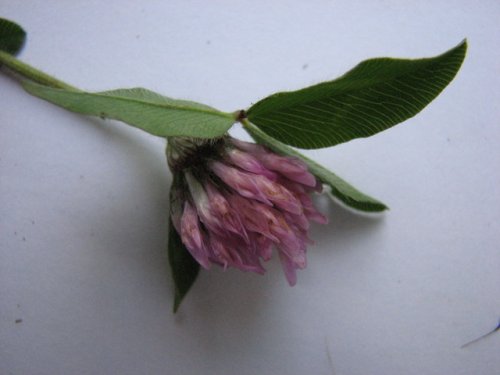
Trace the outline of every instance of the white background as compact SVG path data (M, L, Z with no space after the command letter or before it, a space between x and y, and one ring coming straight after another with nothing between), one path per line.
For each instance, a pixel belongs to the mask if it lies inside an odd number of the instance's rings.
M316 244L308 252L309 263L294 288L288 286L276 259L268 263L266 276L218 270L202 273L176 316L172 314L173 287L166 257L168 194L171 177L164 159L164 141L118 123L73 114L26 94L14 80L0 74L0 374L360 374L498 374L500 370L500 332L462 350L461 345L496 327L500 313L500 93L500 3L496 1L136 1L0 1L0 15L18 21L28 31L28 42L20 58L80 88L94 90L141 86L174 97L199 101L226 111L240 109L273 92L296 89L339 76L367 57L389 56L412 58L438 55L467 37L471 48L461 70L449 87L417 117L374 137L307 153L364 191L386 202L392 210L377 218L358 216L321 197L317 201L332 223L312 230ZM232 134L245 137L237 126Z

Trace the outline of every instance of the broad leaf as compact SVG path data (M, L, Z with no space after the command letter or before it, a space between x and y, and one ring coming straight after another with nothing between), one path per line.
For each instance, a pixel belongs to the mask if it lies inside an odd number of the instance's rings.
M193 284L199 272L200 267L183 244L171 221L170 220L169 225L168 254L170 265L174 282L174 312L177 311L183 299Z
M302 160L308 165L310 172L314 174L321 182L331 187L331 194L348 206L355 209L368 212L379 212L388 209L386 205L379 201L359 191L351 185L330 171L286 145L269 136L251 124L246 121L245 129L257 142L265 145L277 153L288 156L296 157Z
M247 113L249 120L266 133L282 142L296 147L308 149L331 146L357 138L370 136L401 122L417 114L445 88L455 76L463 61L467 47L465 40L456 47L437 57L414 60L380 58L364 61L343 76L333 81L326 82L297 91L277 93L259 101L250 108Z
M122 121L154 135L163 137L172 136L184 136L206 138L211 138L223 135L231 127L235 120L232 114L222 112L205 105L189 101L172 99L142 88L123 89L94 93L53 88L26 81L22 83L26 90L32 94L71 111L87 115L93 115Z
M25 43L26 35L25 31L21 27L15 23L6 19L0 18L0 51L3 51L13 55L17 55L20 51Z

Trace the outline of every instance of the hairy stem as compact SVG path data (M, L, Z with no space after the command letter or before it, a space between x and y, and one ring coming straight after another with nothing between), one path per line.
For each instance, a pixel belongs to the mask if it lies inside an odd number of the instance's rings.
M0 51L0 65L7 67L9 70L14 72L21 77L26 78L43 85L55 88L73 90L80 91L80 90L41 71L23 62L11 55L5 52Z

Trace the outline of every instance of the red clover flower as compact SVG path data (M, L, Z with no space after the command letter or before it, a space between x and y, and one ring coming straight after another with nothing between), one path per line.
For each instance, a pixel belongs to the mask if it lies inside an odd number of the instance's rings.
M313 242L307 236L310 220L325 225L328 219L316 210L311 199L311 192L321 192L323 186L308 170L307 166L299 159L279 155L261 145L241 141L229 136L208 140L192 138L170 138L167 157L174 176L171 194L171 220L183 243L193 257L202 267L209 269L212 264L263 274L265 271L260 262L271 259L273 246L277 249L286 277L290 285L296 284L296 270L306 268L306 247Z

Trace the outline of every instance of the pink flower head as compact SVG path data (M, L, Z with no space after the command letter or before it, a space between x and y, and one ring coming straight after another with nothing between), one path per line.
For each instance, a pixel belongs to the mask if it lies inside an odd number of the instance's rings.
M306 246L312 243L307 234L311 220L325 225L327 219L314 207L310 194L320 189L321 185L301 160L276 154L263 146L234 139L229 136L215 141L204 141L187 139L173 140L174 151L169 156L169 163L175 174L171 207L171 217L184 245L194 258L206 269L211 263L226 267L232 267L261 274L265 271L260 262L271 259L273 247L277 250L287 279L290 285L296 284L296 270L306 268Z

